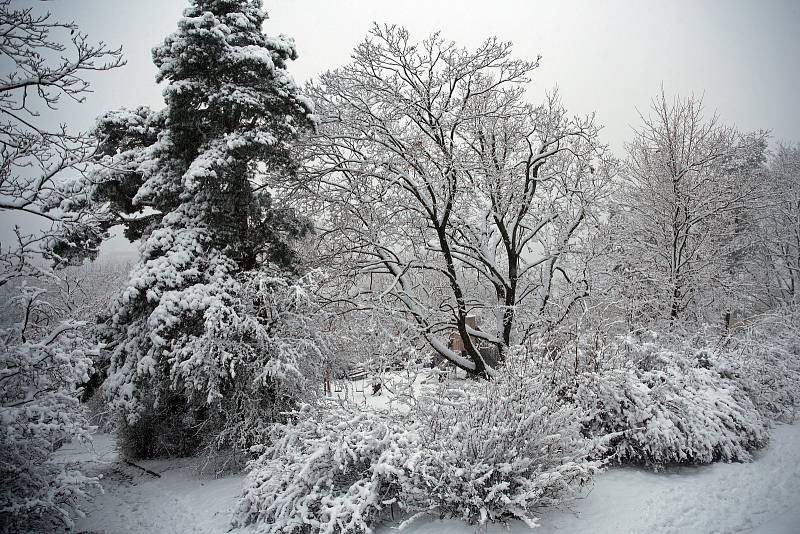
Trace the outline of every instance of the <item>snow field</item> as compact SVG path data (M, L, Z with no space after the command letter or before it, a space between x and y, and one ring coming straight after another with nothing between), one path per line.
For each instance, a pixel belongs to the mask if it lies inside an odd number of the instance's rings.
M673 468L659 474L636 468L612 468L596 477L594 485L585 495L556 510L541 510L538 533L609 534L613 533L706 534L750 533L765 534L794 534L800 531L800 425L777 425L772 431L772 440L752 463ZM158 478L118 461L113 451L113 439L102 434L95 437L95 451L82 452L76 447L59 451L70 459L83 461L89 474L102 473L105 492L90 503L88 516L76 521L77 531L101 534L188 533L223 533L229 531L230 512L238 497L243 477L236 476L218 479L205 478L197 472L198 460L165 460L143 461L139 464L162 475ZM523 534L531 531L523 523L495 524L477 528L455 521L422 517L403 530L410 534L452 534L473 532ZM399 523L383 525L376 534L390 534ZM232 531L246 534L249 528Z

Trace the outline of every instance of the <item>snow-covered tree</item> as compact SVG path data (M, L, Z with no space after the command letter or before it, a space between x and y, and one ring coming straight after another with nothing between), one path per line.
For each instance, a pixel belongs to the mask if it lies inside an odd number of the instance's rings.
M53 116L64 98L82 102L90 88L85 76L90 72L108 70L122 65L121 52L90 41L74 23L57 21L48 13L40 15L34 7L18 8L9 0L0 0L0 55L4 68L0 81L0 214L15 223L15 238L0 244L0 289L3 303L0 313L0 532L44 531L53 532L69 528L87 490L97 485L97 480L86 477L73 466L54 458L54 452L64 443L74 440L89 441L89 425L79 406L80 385L88 380L95 348L82 336L82 323L64 306L63 279L56 276L43 260L42 256L63 262L78 245L95 245L103 231L103 224L87 206L88 192L82 186L82 175L98 147L92 136L68 129L66 125L49 128L44 114Z
M69 130L65 124L50 128L43 116L52 114L64 99L82 102L90 90L87 73L112 69L124 64L120 49L112 50L103 43L93 44L75 23L57 21L49 13L39 14L31 7L17 9L10 0L0 0L0 56L5 64L0 79L0 210L10 216L4 219L28 223L14 226L16 239L0 244L0 286L14 277L29 275L37 270L31 266L31 257L56 252L66 255L79 243L95 245L102 231L90 209L86 209L85 194L80 178L96 151L98 145L90 134ZM38 232L26 231L26 227L45 228Z
M351 64L321 76L319 83L310 87L320 119L319 134L309 144L309 173L318 179L309 200L320 216L321 254L325 262L333 262L353 280L350 296L358 306L368 305L405 313L417 326L418 332L441 356L474 375L492 375L510 346L562 322L586 294L582 240L607 179L606 157L592 119L570 118L554 96L538 107L525 102L524 85L537 64L510 58L511 45L491 38L474 51L463 49L435 35L415 45L404 28L375 26L367 40L356 47ZM460 339L464 354L447 346L452 334ZM482 323L469 321L474 314Z
M142 454L188 452L197 444L189 426L202 433L202 425L234 390L256 380L263 386L249 400L255 404L284 396L274 388L289 375L298 373L299 346L289 349L280 340L281 322L290 318L274 310L259 292L267 291L272 280L297 268L290 241L307 230L307 225L290 211L275 207L266 179L293 173L292 142L313 126L312 105L302 97L285 67L297 55L292 39L267 37L261 30L267 15L256 0L193 0L178 23L178 30L152 51L160 82L165 82L166 107L161 111L141 109L109 113L100 119L97 131L105 148L95 199L108 205L128 227L129 237L141 237L140 258L119 298L113 313L114 347L106 390L114 406L126 414L128 423L134 425L144 409L154 410L186 431L180 446L138 452ZM317 351L308 349L308 358L318 358Z
M62 444L76 440L87 443L91 440L89 424L79 404L78 395L80 386L89 380L96 351L84 338L83 323L63 316L65 311L53 301L54 294L22 281L3 311L4 326L0 330L0 482L0 532L16 532L37 530L56 531L72 526L72 518L89 492L98 486L97 479L85 476L73 465L55 458L53 454Z
M788 304L796 306L800 303L800 147L780 146L770 162L766 182L769 200L764 216L761 220L761 230L758 241L764 246L757 269L765 284L765 306L776 306Z
M745 134L721 124L716 116L704 117L702 100L692 97L668 101L663 92L653 102L651 115L646 117L627 148L628 157L619 204L622 212L616 219L615 251L618 258L616 287L624 289L626 298L634 302L636 321L663 319L674 322L692 318L717 320L736 306L730 302L743 290L745 265L752 260L753 235L757 226L753 214L764 202L760 183L759 168L763 162L766 143L764 133Z

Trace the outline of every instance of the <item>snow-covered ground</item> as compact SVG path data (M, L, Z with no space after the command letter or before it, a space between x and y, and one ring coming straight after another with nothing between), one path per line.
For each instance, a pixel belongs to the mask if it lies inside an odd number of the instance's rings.
M538 534L561 533L590 533L597 534L628 533L696 533L701 534L751 532L762 534L800 534L800 425L778 425L773 431L771 443L752 464L716 464L708 466L675 468L659 473L633 468L610 469L596 478L593 489L586 496L571 503L568 510L547 511L541 514ZM465 531L463 523L436 520L415 524L414 534L445 534ZM514 524L510 532L522 534L527 529L521 524ZM503 526L493 525L487 529L488 534L504 532Z
M242 476L217 479L204 477L199 474L197 460L158 460L137 462L138 465L160 474L160 478L120 461L113 438L106 434L98 434L95 438L92 452L75 445L58 452L72 460L82 460L88 474L101 474L104 494L99 495L89 504L87 517L76 519L76 531L96 534L141 534L224 533L230 529L230 510L235 501L242 483Z
M760 534L800 534L800 425L779 425L774 428L770 445L751 464L719 464L696 468L677 468L658 474L634 468L611 469L597 477L594 486L587 495L570 503L567 509L542 511L538 533L719 533L752 532ZM229 531L229 515L237 497L242 476L213 479L200 476L194 462L184 460L144 461L139 464L162 475L157 477L119 461L111 437L98 434L93 451L83 451L75 446L61 451L65 458L81 460L90 471L104 474L105 493L90 504L88 516L77 521L77 532L112 534L138 534L223 533ZM475 528L456 521L420 519L405 530L411 534L449 534L474 532ZM480 532L521 534L531 532L523 523L511 523L509 531L502 525L491 525ZM379 528L379 534L391 534L392 525Z

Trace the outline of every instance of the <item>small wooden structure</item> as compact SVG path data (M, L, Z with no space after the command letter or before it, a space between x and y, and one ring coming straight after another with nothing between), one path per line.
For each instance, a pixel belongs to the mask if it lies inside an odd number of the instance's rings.
M477 337L470 336L472 344L478 349L486 364L493 367L498 361L497 350L495 346ZM457 329L452 329L448 342L448 348L465 356L466 350L465 344ZM473 315L467 315L466 320L466 325L473 330L481 331L477 323L477 317Z
M465 352L466 348L462 339L457 329L454 328L451 332L447 347L454 351L461 353ZM479 330L477 323L477 317L473 315L467 315L466 320L466 325L475 330ZM470 335L473 344L477 347L478 345L478 340Z

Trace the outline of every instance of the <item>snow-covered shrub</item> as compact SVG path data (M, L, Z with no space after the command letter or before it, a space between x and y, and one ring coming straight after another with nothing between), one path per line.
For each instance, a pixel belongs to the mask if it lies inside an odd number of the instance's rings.
M734 379L745 390L761 413L766 417L786 422L794 422L800 403L800 309L787 307L764 316L734 335L717 351L712 353L711 359L724 375Z
M92 369L91 348L77 330L82 325L74 322L51 321L52 306L42 297L45 291L22 284L17 297L9 303L18 314L16 323L0 332L0 532L56 531L72 527L71 515L79 513L80 501L99 484L96 478L84 476L77 468L54 457L54 453L62 444L75 440L90 442L90 428L78 400L78 387L87 380Z
M318 411L306 405L292 415L291 423L276 426L274 441L257 460L251 463L243 495L236 510L235 523L239 525L256 523L256 532L282 534L311 532L332 533L369 532L378 520L386 507L397 500L405 484L409 483L404 466L411 458L421 454L418 426L409 419L372 412L362 412L357 407L333 405Z
M535 525L535 509L554 504L589 482L599 463L587 461L587 441L581 436L577 409L560 401L544 380L511 370L491 382L467 383L464 389L448 389L447 383L434 395L423 397L409 413L365 412L357 407L334 405L314 411L309 405L292 415L292 423L278 426L272 444L252 463L235 519L237 525L256 524L256 531L263 534L301 532L341 533L369 532L392 505L409 514L431 513L475 523L519 518Z
M587 461L588 445L581 433L579 411L573 405L560 401L549 383L534 372L510 359L501 375L493 381L475 383L461 391L443 395L451 398L449 402L438 399L422 399L415 414L421 421L421 452L418 458L409 460L405 466L413 483L401 496L407 507L414 509L436 509L441 516L461 519L470 523L480 523L517 518L534 525L536 508L553 505L570 496L590 481L600 464Z
M80 321L86 323L82 330L87 337L102 340L106 320L119 287L124 283L131 265L127 262L98 261L77 266L69 266L36 280L36 285L43 288L46 293L46 299L51 306L52 319L63 321ZM108 363L108 351L100 351L92 355L93 371L90 375L89 381L82 384L80 401L86 406L89 419L93 426L98 426L104 433L114 430L114 417L102 395L97 393L106 375Z
M219 446L232 446L245 450L265 440L271 423L301 400L309 401L321 392L325 366L331 357L330 345L332 336L323 328L327 317L315 298L316 272L312 272L295 281L263 272L246 273L243 277L242 287L234 310L241 312L236 316L223 316L217 324L211 324L213 319L206 319L206 331L213 333L211 343L217 345L210 354L219 353L221 361L226 361L229 374L226 378L225 388L219 390L219 399L210 399L212 406L223 420L217 439ZM189 381L194 373L189 372L184 380Z
M577 377L577 402L590 414L584 423L586 433L597 438L607 438L604 445L598 448L599 454L621 463L638 463L657 467L675 463L708 463L716 461L749 461L753 450L764 445L768 438L765 422L747 395L735 381L724 378L717 369L693 366L679 354L671 353L671 360L658 368L646 370L633 366L582 374Z

